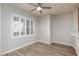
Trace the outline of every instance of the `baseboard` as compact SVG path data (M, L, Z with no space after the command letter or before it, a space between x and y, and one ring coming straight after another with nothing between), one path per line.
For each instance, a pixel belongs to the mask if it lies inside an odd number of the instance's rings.
M39 40L40 41L36 40L38 41L31 42L30 44L23 45L19 47L8 51L1 53L0 54L1 56L11 52L24 47L32 44L37 42L41 42L47 44L52 44L50 43L52 42L47 42ZM78 56L79 54L77 52L76 47L74 47L70 45L59 42L57 42L53 41L52 43L57 43L65 45L70 46L74 48L77 54Z
M30 44L23 45L19 47L8 51L1 53L1 57L2 56L6 54L16 50L24 47L32 44L37 42L38 41L33 41L35 42L31 42Z
M51 45L50 44L52 43L48 42L39 40L38 42L42 42L43 43Z
M52 42L52 43L56 43L63 44L64 45L74 47L71 45L59 42L53 41Z
M75 46L70 45L59 42L52 41L54 42L51 43L57 43L65 45L72 47L75 51L77 55L78 57L79 55Z

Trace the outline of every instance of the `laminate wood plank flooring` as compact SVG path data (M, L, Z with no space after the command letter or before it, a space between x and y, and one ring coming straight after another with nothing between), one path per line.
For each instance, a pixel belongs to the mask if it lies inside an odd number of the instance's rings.
M76 56L76 52L75 51L72 47L60 44L56 43L53 43L50 45L38 42L36 43L35 43L31 45L27 46L17 50L4 55L5 56Z

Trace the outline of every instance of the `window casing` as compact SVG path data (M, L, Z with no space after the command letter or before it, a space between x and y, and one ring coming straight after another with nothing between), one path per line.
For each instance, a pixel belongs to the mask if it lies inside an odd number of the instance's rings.
M12 38L20 37L25 36L33 36L34 34L34 26L35 28L34 23L34 19L26 17L27 16L16 15L18 14L12 14L11 20L12 20L11 32Z

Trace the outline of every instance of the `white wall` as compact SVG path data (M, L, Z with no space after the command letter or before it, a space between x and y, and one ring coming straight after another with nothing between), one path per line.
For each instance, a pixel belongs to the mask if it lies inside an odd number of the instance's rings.
M41 17L40 16L39 23L39 41L49 44L50 44L50 15L46 15Z
M50 15L50 40L52 44L53 36L53 17L54 16Z
M52 40L51 38L52 42L55 42L60 43L68 45L73 46L73 40L71 38L72 28L72 24L73 16L72 12L67 12L69 13L66 13L58 15L52 17L52 19L51 24L52 22L51 26L51 30L52 34L51 33Z
M75 41L71 38L71 33L73 32L77 32L78 27L77 24L78 21L77 20L75 21L77 15L77 11L65 13L63 14L53 16L49 15L45 15L39 18L39 23L37 19L38 19L38 18L25 12L22 10L21 10L18 8L10 4L2 4L1 9L1 14L2 12L1 17L1 24L0 22L1 26L1 37L2 41L1 39L2 44L1 42L2 48L2 52L5 52L19 47L23 45L27 45L33 43L33 42L37 42L39 38L39 41L50 44L52 42L50 41L55 42L62 43L67 45L74 46L72 45L76 43L72 43ZM10 33L11 29L11 17L10 19L11 13L16 13L21 14L25 16L25 15L27 16L35 19L35 34L34 36L26 37L27 36L23 37L22 37L14 39L11 38L11 31Z
M74 33L78 33L78 8L77 8L73 10L73 26L72 30Z
M73 34L75 34L76 35L77 34L79 36L78 34L79 34L79 32L78 32L78 17L79 17L78 14L79 14L79 11L78 8L77 8L73 10ZM79 55L79 38L77 38L72 36L72 39L74 39L74 46L73 47L75 48L77 55ZM78 34L77 33L78 33Z
M73 34L78 33L78 8L77 8L73 10L73 17L72 28L72 32L75 33ZM75 47L75 42L76 44L75 40L76 41L74 37L72 35L72 39L74 40L73 46Z
M1 52L1 3L0 5L0 54Z
M27 45L37 41L38 33L37 34L38 30L38 22L37 17L31 15L16 7L10 4L2 4L1 8L2 7L1 13L2 11L1 18L1 33L2 41L1 39L2 44L1 42L2 48L2 52L5 52L10 50L15 49L24 45ZM35 19L35 34L36 35L27 37L25 36L26 37L21 37L13 39L11 37L11 31L10 33L11 29L11 20L10 16L11 18L11 13L16 13L26 16L30 17Z

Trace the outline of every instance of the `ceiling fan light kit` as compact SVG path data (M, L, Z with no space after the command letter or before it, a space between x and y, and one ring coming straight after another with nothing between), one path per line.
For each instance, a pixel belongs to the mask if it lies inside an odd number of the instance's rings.
M42 9L41 7L37 7L38 12L39 10L43 10Z
M31 5L37 8L32 9L31 12L35 11L36 10L40 12L42 15L42 9L51 9L53 7L45 7L41 5L44 3L37 3L37 5L36 5L32 3L28 3Z

